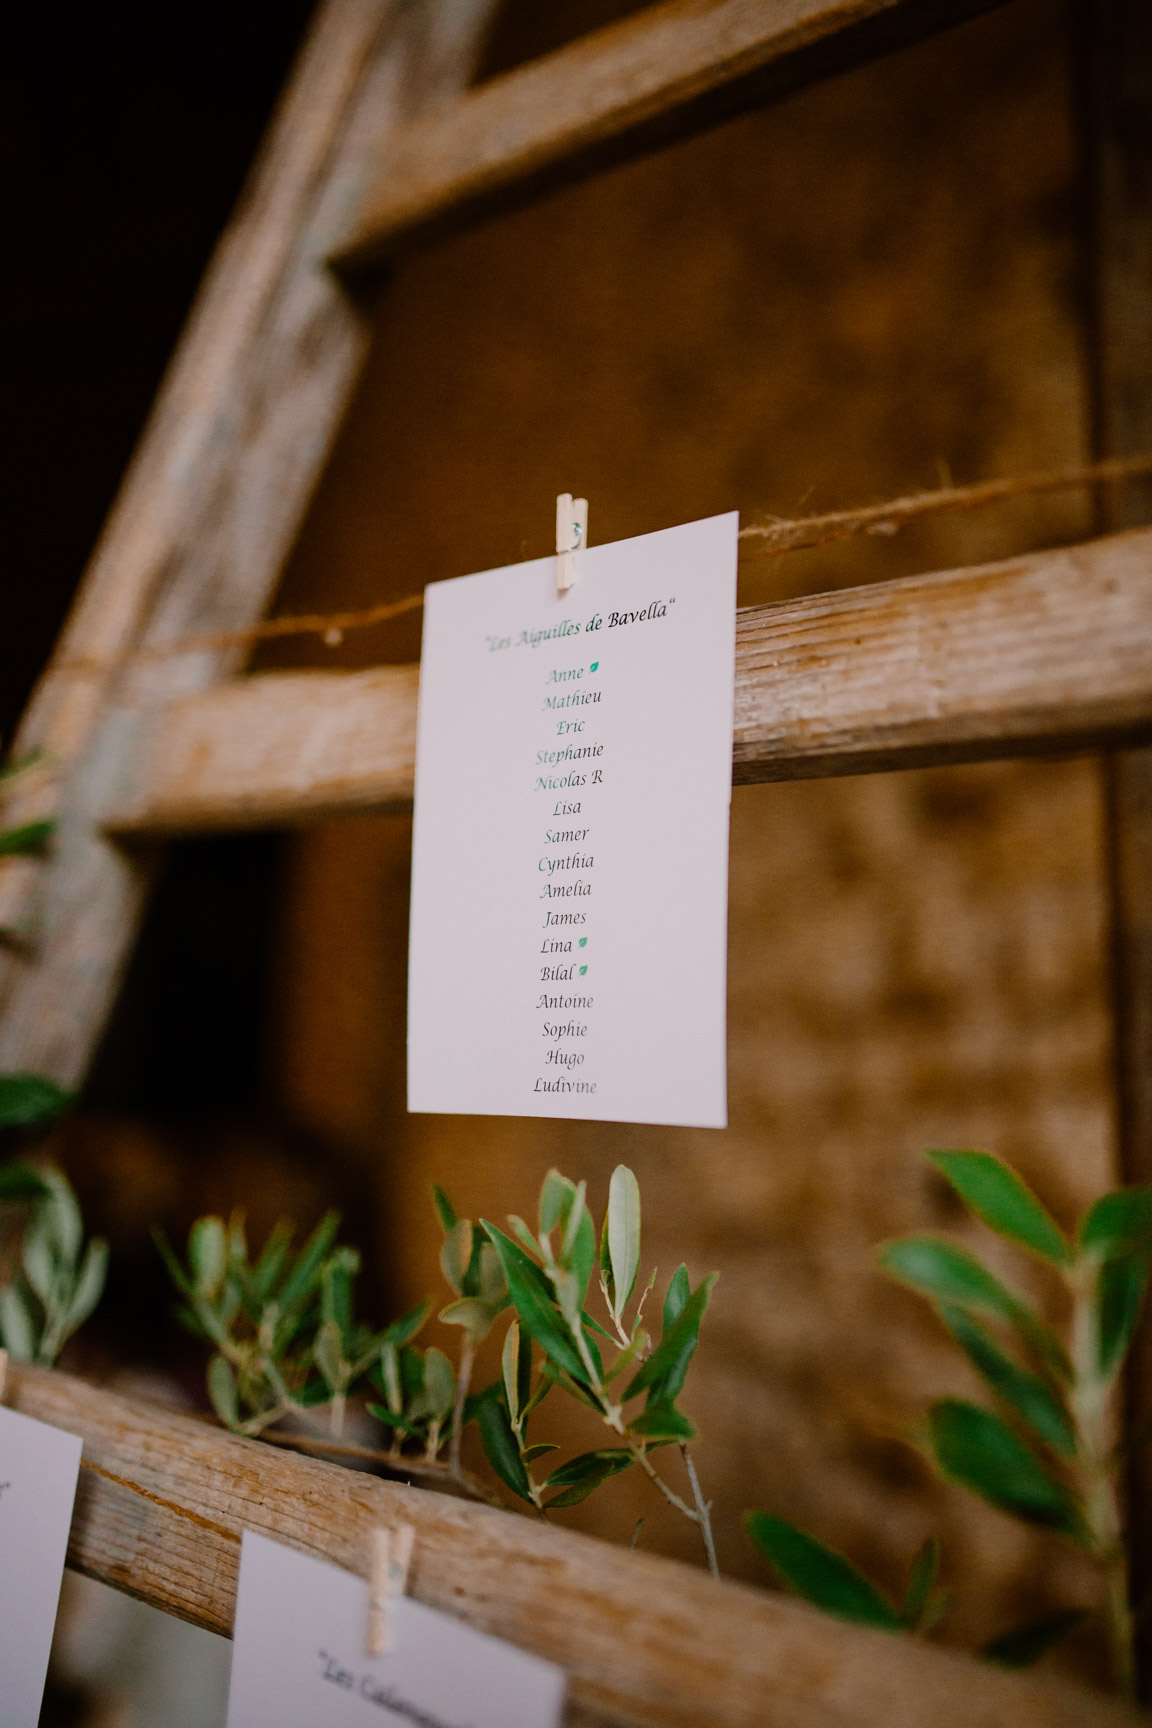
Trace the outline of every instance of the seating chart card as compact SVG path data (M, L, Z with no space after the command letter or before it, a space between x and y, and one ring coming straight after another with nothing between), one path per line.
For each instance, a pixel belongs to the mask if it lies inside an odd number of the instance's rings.
M82 1447L82 1439L0 1406L0 1709L3 1728L37 1728L56 1618Z
M246 1531L242 1543L227 1728L382 1728L389 1723L426 1728L559 1728L565 1689L564 1670L410 1599L398 1598L389 1605L391 1648L381 1657L363 1655L369 1593L365 1579Z
M431 585L426 592L419 706L409 979L408 1108L413 1111L582 1118L713 1127L726 1126L726 972L727 872L733 717L737 517L732 514L582 551L573 588L559 598L554 557Z

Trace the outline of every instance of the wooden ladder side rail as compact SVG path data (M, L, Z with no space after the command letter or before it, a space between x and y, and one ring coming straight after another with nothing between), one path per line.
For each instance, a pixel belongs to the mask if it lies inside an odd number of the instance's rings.
M1140 531L1057 551L743 610L738 614L733 775L737 782L784 780L1078 749L1108 740L1152 735L1152 531ZM333 814L406 807L413 795L418 667L404 665L354 673L263 673L144 713L123 709L117 716L116 774L96 815L105 829L129 837L294 823Z
M104 760L100 739L112 692L124 689L116 662L133 648L193 633L244 628L264 612L361 368L370 336L365 322L324 262L397 125L464 85L498 0L325 0L237 211L218 248L57 650L17 735L14 755L42 752L42 766L19 782L3 813L12 825L60 816L52 859L0 859L0 1071L33 1068L74 1083L85 1068L142 911L149 873L104 844L89 819ZM236 654L200 651L137 666L129 679L134 701L209 687L236 666Z
M998 5L1002 0L668 0L477 88L408 128L397 138L333 259L339 269L360 271L405 245L694 133L759 103L918 39Z
M112 1394L51 1370L13 1367L8 1400L17 1410L83 1437L83 1457L68 1556L69 1566L193 1623L230 1636L242 1530L256 1532L366 1576L373 1528L407 1522L417 1531L409 1589L414 1597L565 1667L570 1681L569 1728L883 1728L1134 1728L1142 1719L1116 1701L1057 1680L1012 1674L959 1654L829 1619L777 1592L711 1579L703 1570L621 1548L538 1521L236 1438L209 1423ZM348 1627L349 1652L357 1655L364 1627Z

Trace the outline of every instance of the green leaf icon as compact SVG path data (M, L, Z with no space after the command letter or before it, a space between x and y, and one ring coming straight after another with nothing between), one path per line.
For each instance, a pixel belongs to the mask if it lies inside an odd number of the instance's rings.
M583 937L579 939L578 946L583 949L587 944L587 937Z
M597 671L599 665L599 660L590 664L590 672L594 672Z
M587 965L584 965L579 968L579 974L582 976L586 975L588 969Z

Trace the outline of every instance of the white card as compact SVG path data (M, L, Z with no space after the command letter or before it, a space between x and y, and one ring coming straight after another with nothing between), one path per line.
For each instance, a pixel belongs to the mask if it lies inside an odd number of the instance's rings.
M427 1728L558 1728L564 1699L565 1671L406 1597L390 1603L391 1649L381 1657L364 1656L369 1591L365 1579L246 1531L242 1540L227 1728L381 1728L388 1722Z
M0 1701L0 1719L6 1728L37 1728L56 1618L82 1447L82 1439L0 1406Z
M737 517L733 513L579 553L575 587L557 596L555 557L431 585L426 591L419 705L409 973L408 1109L414 1111L581 1118L712 1127L726 1126L726 970L728 842L732 755Z

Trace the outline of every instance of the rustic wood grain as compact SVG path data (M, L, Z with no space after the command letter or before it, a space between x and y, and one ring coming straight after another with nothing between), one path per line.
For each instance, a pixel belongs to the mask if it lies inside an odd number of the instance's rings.
M366 353L368 328L323 262L395 126L462 86L470 72L494 0L326 0L234 220L224 235L57 650L18 734L15 752L41 751L45 763L17 789L8 814L13 822L58 815L60 824L51 858L36 870L0 871L0 930L20 940L0 957L0 1068L37 1068L69 1083L82 1073L141 914L150 875L143 863L110 846L91 818L115 762L118 732L107 706L115 693L142 704L209 687L235 665L235 652L183 652L124 669L128 650L192 633L240 628L260 615L268 602Z
M1130 1728L1140 1719L1112 1699L1061 1683L1016 1675L923 1644L835 1622L779 1594L712 1579L701 1570L618 1548L536 1521L283 1452L228 1435L207 1423L125 1399L53 1371L12 1368L7 1399L17 1410L81 1436L85 1446L67 1561L72 1567L219 1634L231 1633L241 1532L249 1529L367 1576L372 1528L408 1522L417 1530L409 1590L414 1597L564 1666L570 1679L569 1725L663 1728L1004 1728Z
M1103 739L1152 731L1152 533L1134 533L1055 552L744 610L738 613L733 777L739 782L793 779L1079 748ZM412 800L418 667L384 667L361 673L265 674L138 714L126 709L118 715L118 774L98 815L109 831L138 836L297 822L335 813L406 806Z
M1152 533L1137 532L991 564L921 576L756 609L743 615L738 662L734 778L737 782L806 777L1076 749L1108 737L1139 736L1152 726Z
M108 830L123 834L166 834L296 823L338 813L410 807L413 793L418 667L383 667L360 673L270 673L228 683L204 695L180 700L159 711L122 714L117 775L101 817Z
M998 5L999 0L668 0L485 85L406 129L392 142L356 220L334 256L339 268L363 269L416 235L425 236L689 134L772 97Z

